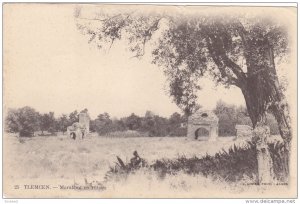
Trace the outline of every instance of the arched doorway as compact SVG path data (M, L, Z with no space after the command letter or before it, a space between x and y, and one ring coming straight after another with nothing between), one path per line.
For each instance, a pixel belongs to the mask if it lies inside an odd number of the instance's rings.
M77 140L76 139L76 134L73 132L71 132L70 135L71 139Z
M198 111L188 117L187 132L187 137L194 140L205 140L214 141L217 139L218 135L218 123L219 119L218 118L213 111L209 111L199 110Z
M208 138L209 136L209 131L208 129L204 127L202 127L198 128L195 132L195 137L194 139Z

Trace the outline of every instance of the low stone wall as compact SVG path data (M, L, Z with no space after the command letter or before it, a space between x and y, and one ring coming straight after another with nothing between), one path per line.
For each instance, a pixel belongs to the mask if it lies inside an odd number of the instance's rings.
M245 125L236 125L235 127L236 131L236 135L238 138L241 137L252 137L253 133L253 128L251 126Z

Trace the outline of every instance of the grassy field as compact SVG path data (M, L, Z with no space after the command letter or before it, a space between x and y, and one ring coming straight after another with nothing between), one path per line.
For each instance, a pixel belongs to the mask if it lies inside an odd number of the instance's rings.
M105 190L94 189L81 191L77 190L61 190L60 186L82 185L95 181L102 182L104 177L110 166L114 166L116 161L116 156L118 156L127 162L132 156L133 151L136 150L142 158L146 159L150 163L158 159L166 158L171 159L183 155L187 157L195 156L200 157L206 154L212 155L223 149L227 149L235 143L238 145L244 145L246 141L242 140L233 141L233 137L221 138L217 142L193 141L188 140L184 137L142 137L122 138L102 137L91 135L85 139L75 141L63 135L26 138L19 138L12 135L6 134L3 139L4 153L4 192L7 196L28 197L154 197L242 197L246 195L251 197L251 192L257 197L257 193L265 193L264 190L255 186L240 184L235 184L238 186L230 186L223 182L219 181L212 181L211 179L195 175L188 175L183 173L178 175L169 175L164 180L160 180L155 174L155 172L141 171L134 175L130 175L126 180L116 182L108 183ZM24 184L31 185L36 185L38 184L49 185L51 189L45 190L28 190L24 189ZM14 185L19 185L21 189L14 189Z

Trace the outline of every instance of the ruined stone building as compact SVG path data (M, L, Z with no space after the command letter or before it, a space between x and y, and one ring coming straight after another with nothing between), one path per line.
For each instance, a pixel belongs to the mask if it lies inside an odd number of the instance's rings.
M187 124L188 131L187 136L189 139L198 140L205 140L214 141L217 139L218 135L218 124L219 120L217 116L211 111L206 111L200 110L189 116L188 121L188 126Z
M67 133L71 138L75 140L78 139L83 139L89 134L90 126L90 118L88 113L86 112L81 112L79 115L79 122L76 122L71 125L72 126L67 127Z

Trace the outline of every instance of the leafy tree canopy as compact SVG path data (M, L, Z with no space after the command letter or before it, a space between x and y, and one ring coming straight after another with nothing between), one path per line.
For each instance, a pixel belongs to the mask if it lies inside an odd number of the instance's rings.
M192 113L197 104L197 91L200 90L199 81L204 75L208 74L218 83L227 86L236 86L240 88L244 96L248 112L254 127L265 123L265 117L267 110L271 110L277 120L281 134L288 142L291 135L288 107L279 83L276 67L279 62L289 58L288 30L285 24L268 16L243 13L201 12L205 10L194 12L185 12L178 9L168 13L162 9L156 12L132 10L125 10L112 12L108 10L92 13L78 7L75 11L75 17L78 29L85 35L89 36L89 43L94 42L101 49L109 49L116 40L127 40L129 50L138 58L144 55L148 44L151 49L153 63L163 67L169 83L170 93L175 103L188 115Z

